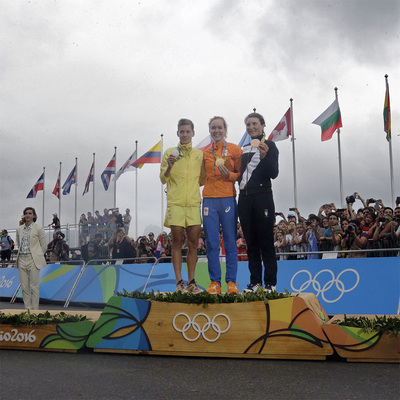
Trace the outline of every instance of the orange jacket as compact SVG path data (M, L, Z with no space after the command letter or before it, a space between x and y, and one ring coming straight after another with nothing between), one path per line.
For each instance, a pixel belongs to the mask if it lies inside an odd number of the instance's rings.
M203 160L206 172L206 182L203 191L203 197L208 198L231 197L236 196L235 183L238 179L240 175L242 149L238 146L228 142L225 149L225 155L222 154L224 143L214 144L205 150L204 151L204 156ZM215 157L213 153L213 147L215 153L218 158L222 158L226 157L225 166L230 172L229 177L224 179L215 163Z

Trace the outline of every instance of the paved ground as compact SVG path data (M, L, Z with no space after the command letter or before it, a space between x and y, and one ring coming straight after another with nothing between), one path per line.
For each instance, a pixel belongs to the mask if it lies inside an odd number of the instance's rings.
M4 350L0 352L0 394L2 400L69 399L187 399L241 399L254 398L283 399L287 400L298 399L371 399L388 400L400 398L400 368L398 364L379 364L347 363L336 357L332 357L326 361L292 361L170 357L94 353L88 352L75 354L44 352ZM0 302L0 308L21 308L21 303L10 306L10 303ZM72 312L90 308L81 306L67 309ZM59 306L47 305L45 309L61 308Z
M395 364L356 364L339 361L292 361L166 357L88 353L74 354L2 350L0 354L0 386L2 400L69 399L201 399L246 399L250 398L265 399L364 399L398 399L400 394L399 383L399 366Z

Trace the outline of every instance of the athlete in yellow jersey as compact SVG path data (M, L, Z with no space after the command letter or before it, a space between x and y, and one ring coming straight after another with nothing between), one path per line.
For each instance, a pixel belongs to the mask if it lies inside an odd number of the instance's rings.
M172 238L172 260L177 284L176 291L199 293L203 291L198 288L194 278L197 258L197 247L201 226L201 214L200 210L201 200L199 187L204 184L205 176L203 165L203 154L201 150L192 148L192 139L195 134L193 122L187 119L181 119L178 123L178 130L177 135L180 141L177 147L170 148L165 151L161 165L160 176L161 182L167 185L167 210L164 225L171 228ZM188 248L187 262L188 270L188 284L185 288L181 273L182 265L182 249L185 239L185 229L187 234Z

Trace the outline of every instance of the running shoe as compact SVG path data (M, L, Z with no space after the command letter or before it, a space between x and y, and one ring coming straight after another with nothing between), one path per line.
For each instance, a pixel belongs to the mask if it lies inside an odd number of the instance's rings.
M184 280L180 280L177 284L175 291L176 292L180 292L185 293L187 290L183 281Z
M186 288L186 292L192 293L194 294L198 294L203 292L203 290L199 288L197 284L194 279L190 282L189 282Z
M261 283L252 284L250 283L243 291L243 293L256 293L260 291L264 292L265 289Z
M227 294L237 294L239 293L238 286L237 284L231 281L230 280L227 284L228 290Z
M265 291L266 293L270 293L274 291L276 291L276 286L275 286L268 284L265 287Z
M221 285L217 282L214 281L209 284L209 288L206 291L207 293L212 294L221 294Z

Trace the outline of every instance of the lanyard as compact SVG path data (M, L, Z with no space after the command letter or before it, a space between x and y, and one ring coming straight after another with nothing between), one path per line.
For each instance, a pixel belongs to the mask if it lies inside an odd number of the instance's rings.
M178 158L177 156L177 161L182 158L190 155L191 151L192 148L188 149L187 148L181 149L181 146L180 148L178 144L177 149L179 153Z
M227 141L224 141L222 152L222 155L225 163L226 160L226 151ZM214 143L212 143L212 152L214 156L215 160L217 160L219 158L216 153L214 149Z

